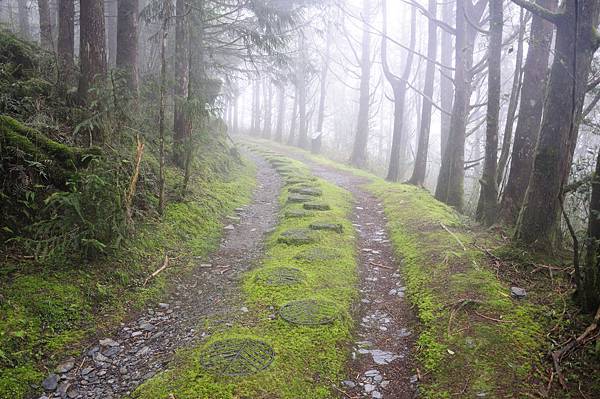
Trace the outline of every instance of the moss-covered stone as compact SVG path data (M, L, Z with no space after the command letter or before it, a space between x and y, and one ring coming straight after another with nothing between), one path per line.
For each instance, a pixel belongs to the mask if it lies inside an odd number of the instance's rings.
M293 257L295 260L304 261L310 263L314 262L327 261L338 259L341 257L341 253L334 249L326 247L311 247L313 248L308 248L301 251Z
M293 187L288 190L289 192L303 195L312 196L317 196L317 197L322 195L322 190L319 189L314 187Z
M306 210L300 209L293 209L285 212L284 216L287 218L299 218L310 217L314 216L314 213Z
M280 243L291 245L301 245L308 244L312 243L316 241L316 237L313 231L309 229L299 228L294 228L282 232L277 241Z
M303 208L307 210L327 211L331 209L330 205L326 203L322 202L308 202L303 204Z
M316 230L323 230L334 231L338 233L342 233L343 231L343 225L339 223L325 222L314 222L309 225L309 229Z
M287 202L292 203L303 203L308 202L313 200L314 199L310 196L297 194L292 194L288 196Z

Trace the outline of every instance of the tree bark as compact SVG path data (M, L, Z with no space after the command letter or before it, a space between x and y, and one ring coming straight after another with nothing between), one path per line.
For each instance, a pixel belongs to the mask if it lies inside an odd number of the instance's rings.
M522 68L524 36L526 26L525 11L521 9L520 18L520 23L519 32L517 40L517 49L513 82L510 95L504 132L501 153L499 158L496 179L499 188L502 186L511 146L516 111L519 100L519 96L522 83Z
M270 78L267 78L264 82L264 91L266 95L266 104L265 109L264 124L262 134L263 138L267 139L271 139L272 121L272 101L273 93L272 86Z
M326 37L326 49L325 54L323 58L320 80L320 93L317 123L316 131L322 134L323 132L323 128L325 112L325 106L327 90L327 78L329 69L330 59L330 46L333 39L332 34L332 30L330 24L328 24L326 30L327 28Z
M275 134L275 139L278 143L283 141L283 133L285 113L285 86L283 83L279 82L277 86L278 92L278 113L276 129Z
M407 85L412 65L413 56L416 40L416 7L411 7L411 25L410 42L409 47L411 51L407 52L403 73L401 77L395 76L389 69L387 58L387 41L384 36L381 46L382 56L382 63L384 74L386 78L392 87L394 98L394 117L392 141L387 175L386 180L395 182L399 180L400 176L400 162L402 145L404 141L402 136L405 136L404 127L404 112L406 104L406 97ZM387 10L387 1L383 0L383 27L384 35L387 36L387 20L386 16Z
M287 143L289 145L294 145L295 143L295 134L297 121L298 107L298 90L296 87L295 92L293 106L292 117L290 127L290 131L288 136Z
M51 51L53 47L52 26L50 8L48 0L38 0L39 21L40 29L40 41L41 47L47 50Z
M363 23L362 41L361 64L360 91L359 96L359 106L355 138L352 153L349 161L354 166L359 167L365 167L367 162L367 149L369 133L369 116L370 94L370 78L371 72L370 47L370 9L369 0L363 0L363 9L362 13Z
M425 74L425 78L423 94L423 101L417 151L414 168L409 183L419 186L423 186L426 176L431 120L432 104L431 99L433 98L435 77L435 66L434 62L437 56L437 25L434 20L429 19L428 24L428 40L427 57L428 59ZM437 12L437 0L429 0L428 5L428 12L434 18L436 18Z
M73 83L74 61L74 0L59 0L58 19L58 39L57 46L58 70L58 78L57 83L59 95L64 97L67 90L67 86Z
M565 2L562 11L555 20L557 31L554 59L549 80L549 89L531 176L518 222L515 236L519 241L532 246L548 249L555 248L558 241L558 225L560 218L560 206L563 195L563 188L567 181L577 139L580 120L587 87L587 80L593 55L599 45L596 31L600 6L598 0L580 0L576 2Z
M107 50L107 59L109 68L114 68L116 65L118 34L118 0L105 0L105 20L106 28Z
M139 83L138 78L138 24L139 0L118 0L117 38L116 67L121 70L126 81L132 97L136 98L138 94Z
M502 198L500 216L503 222L509 225L514 225L517 221L518 215L523 203L533 164L534 155L539 133L544 102L544 97L547 86L549 56L551 48L554 27L552 23L536 15L533 14L527 55L523 69L523 83L516 127L509 174ZM538 0L537 4L551 10L556 8L558 0Z
M455 63L454 88L455 88L449 135L445 151L443 155L435 194L435 198L461 211L463 206L464 174L464 153L466 128L470 107L469 101L472 91L472 75L474 42L478 31L467 22L465 13L469 13L471 21L479 21L484 10L486 2L481 0L474 6L470 0L457 0L456 26Z
M501 85L501 65L503 18L503 1L490 1L490 29L488 49L488 76L486 128L485 160L483 174L481 180L481 193L483 204L482 222L489 227L496 222L498 204L497 167L497 159L500 103Z
M440 104L443 111L440 116L441 128L441 135L440 139L441 149L440 155L444 155L447 143L450 130L451 114L453 105L454 87L452 79L452 71L446 68L440 68ZM441 43L441 64L445 66L452 67L452 62L453 40L452 35L444 29L440 29ZM452 23L454 10L453 3L448 1L442 5L442 20L448 24Z
M307 58L305 38L301 32L300 45L300 59L298 62L297 85L299 120L298 146L304 149L309 149L308 130L308 120L306 108L307 94L306 80L307 82L306 71L307 66L306 63Z
M598 155L594 177L592 181L592 192L589 207L588 233L585 263L581 271L581 281L578 287L578 298L584 310L590 312L597 308L600 304L600 205L600 151Z
M173 149L173 162L180 168L184 168L185 152L185 144L187 138L191 132L191 127L187 110L186 109L186 101L188 93L188 85L189 73L187 51L188 47L187 20L186 18L187 8L185 0L176 0L176 6L175 29L175 81L174 94L175 102L174 106Z
M26 40L31 40L31 30L29 18L29 11L27 5L27 0L17 0L19 28L19 32L22 38Z
M95 0L80 0L80 74L78 91L78 95L81 100L85 102L88 98L88 92L91 87L102 82L106 75L107 70L106 61L104 17L103 2Z

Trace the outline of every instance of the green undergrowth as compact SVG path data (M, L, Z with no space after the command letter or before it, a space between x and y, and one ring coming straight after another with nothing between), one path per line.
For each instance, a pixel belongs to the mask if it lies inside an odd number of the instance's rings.
M266 252L259 265L244 275L242 286L244 304L250 311L228 328L222 327L200 346L180 351L170 369L156 376L141 386L132 396L145 399L175 397L179 399L284 398L329 398L336 396L330 387L343 376L353 324L349 311L351 304L357 297L357 280L354 231L348 219L351 201L349 193L322 180L313 180L303 165L298 162L265 153L287 183L278 200L281 204L280 221L266 241ZM272 346L275 354L273 362L266 370L244 377L229 377L204 369L200 361L201 355L212 343L229 338L254 338ZM282 319L277 311L290 300L315 299L333 303L336 315L333 323L319 326L303 326L290 323ZM301 217L286 217L286 212L302 209L302 203L288 203L290 187L309 186L322 190L322 196L314 198L330 205L330 211L315 211ZM297 268L301 281L297 284L277 286L265 284L265 275L280 267ZM311 244L291 245L279 242L280 235L291 229L300 229L310 237ZM344 232L306 230L312 222L339 223Z
M387 182L373 174L331 161L321 156L316 156L305 151L268 142L251 140L261 146L291 153L334 168L365 178L365 188L382 200L388 223L387 227L398 258L402 259L400 270L407 286L407 297L414 306L421 325L416 346L416 356L423 379L419 384L421 396L429 398L477 397L504 398L520 397L530 390L529 382L533 379L547 343L543 332L548 321L544 315L547 309L530 299L519 301L511 298L508 284L500 279L481 248L497 246L492 232L482 232L472 228L465 219L450 208L434 199L426 190L408 185Z
M194 173L185 200L169 200L162 218L146 217L137 221L123 245L110 255L78 264L65 263L60 265L7 256L0 264L0 398L21 399L38 390L37 385L54 365L66 357L78 354L85 340L114 328L130 311L138 309L150 301L158 300L168 289L171 277L186 273L212 250L217 247L222 230L222 219L238 207L248 202L255 183L255 166L249 162L231 161L229 152L211 147L198 156L205 158L205 169L200 173ZM181 185L183 175L170 166L167 171L169 191ZM162 265L165 255L170 258L169 268L143 285L148 276ZM147 165L156 161L148 155L142 164ZM213 169L209 174L207 164Z

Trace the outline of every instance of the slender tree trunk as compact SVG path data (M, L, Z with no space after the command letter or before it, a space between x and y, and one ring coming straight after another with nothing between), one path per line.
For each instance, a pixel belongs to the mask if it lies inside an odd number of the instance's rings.
M309 149L308 130L308 119L306 107L307 93L306 81L307 83L306 70L307 66L306 61L308 57L306 51L306 40L303 34L301 34L300 45L300 59L298 63L298 80L297 85L299 120L298 146L304 149Z
M469 101L472 91L472 74L474 43L477 32L467 21L464 13L469 13L471 21L479 21L484 9L485 2L479 1L475 8L469 0L457 0L456 24L455 65L454 86L455 88L449 135L445 151L442 157L442 161L435 194L437 199L461 211L463 206L464 180L464 153L466 128L470 107Z
M297 117L298 111L298 89L296 86L293 105L292 117L290 127L290 132L288 136L287 144L292 146L295 142L295 134L297 121L298 115Z
M596 30L600 5L597 0L580 0L576 2L564 2L563 12L556 20L557 34L554 58L549 81L549 90L532 172L524 202L517 225L516 238L524 243L542 248L554 248L558 242L558 225L560 218L560 205L563 195L563 188L568 178L578 134L578 130L587 86L587 81L592 59L598 45Z
M509 174L502 198L500 216L503 222L512 225L516 223L523 201L531 173L536 144L538 139L548 77L548 66L554 28L553 24L537 15L533 15L526 59L523 69L523 83L516 127ZM557 7L558 0L537 0L538 4L553 11Z
M428 59L425 73L424 94L419 133L417 152L412 176L409 180L409 183L423 187L426 175L431 121L432 102L429 100L433 98L435 75L435 66L434 62L437 56L437 25L431 18L428 23L428 44L427 55ZM428 7L429 14L435 18L437 14L437 0L429 0Z
M51 51L53 47L52 26L50 8L48 0L38 0L39 19L40 31L40 39L41 47L47 50Z
M175 29L175 86L174 91L175 105L174 109L173 146L173 160L176 165L183 168L185 160L185 146L186 140L190 133L191 127L186 107L186 102L188 91L189 67L188 69L187 43L188 37L187 32L187 20L186 18L187 8L185 0L176 0L176 6Z
M31 40L31 30L29 18L29 11L27 5L27 0L17 0L18 10L19 32L23 39L27 40Z
M326 40L326 49L325 54L323 58L320 80L320 95L318 112L316 132L323 133L323 128L325 112L325 106L327 90L327 78L329 69L330 59L330 46L333 39L331 26L328 23L327 27Z
M139 0L118 0L117 38L116 67L120 69L123 73L132 97L137 98L139 85L138 78L138 24Z
M263 136L266 140L271 138L272 122L272 100L273 94L272 85L270 79L266 79L264 82L264 86L266 95L265 118L263 129Z
M118 0L105 0L105 22L106 28L107 50L108 67L113 68L116 66L118 33Z
M591 312L600 306L600 219L598 216L600 213L600 151L598 155L594 177L592 181L592 191L589 208L588 234L585 263L581 272L581 277L580 286L577 287L578 291L578 298L584 310Z
M407 83L409 78L412 65L413 55L413 51L408 51L402 76L400 77L395 76L389 69L387 58L387 40L383 39L381 47L382 55L382 63L385 77L392 86L394 97L394 117L392 141L388 171L386 180L391 181L398 181L400 177L400 164L402 144L406 141L402 136L407 136L404 126L404 112L406 104L406 99ZM410 43L409 48L414 51L416 40L416 8L412 6L411 13L411 26ZM384 35L387 35L387 1L383 1L383 27Z
M441 136L440 140L441 146L441 155L444 156L450 130L451 114L453 106L454 86L452 80L452 70L445 68L440 68L440 101L441 109L445 111L441 113L440 119L441 123ZM453 38L451 34L443 29L440 29L441 43L441 64L445 66L452 67ZM448 1L443 3L442 8L442 20L449 24L453 24L454 8L453 2Z
M239 133L239 120L238 122L239 114L239 96L237 92L234 98L233 113L233 130L235 134Z
M480 181L482 189L481 194L483 201L483 207L482 220L485 225L490 226L496 222L498 202L497 167L498 140L501 84L501 65L503 18L503 1L490 1L490 29L488 49L488 78L486 128L485 161L483 174Z
M370 4L369 0L363 0L363 7L362 14L363 22L361 62L361 70L358 117L357 121L355 138L352 153L350 159L350 163L354 166L359 167L365 167L367 163L367 149L369 134L369 120L370 88L371 62L370 57L371 53L370 49L371 45L370 30Z
M66 96L67 87L73 83L74 67L74 0L59 0L58 19L58 39L57 46L58 70L57 90L62 97Z
M160 69L159 120L159 198L158 211L160 215L163 215L165 206L165 179L164 175L165 161L165 150L164 146L165 136L165 113L166 91L167 87L166 80L166 43L168 31L167 28L168 21L166 17L162 24L160 48L160 54L161 64Z
M104 17L103 2L95 0L80 0L80 75L78 91L79 98L83 101L88 100L88 90L93 86L103 81L106 75L107 70L106 59Z
M512 141L513 131L516 111L519 99L519 95L522 82L522 67L524 36L526 27L525 12L521 9L520 18L520 23L519 32L517 40L517 49L512 87L508 106L501 153L498 163L496 179L499 189L502 185Z
M276 129L275 134L275 140L278 142L282 142L283 138L283 133L285 113L285 85L281 82L277 85L278 93L278 113Z

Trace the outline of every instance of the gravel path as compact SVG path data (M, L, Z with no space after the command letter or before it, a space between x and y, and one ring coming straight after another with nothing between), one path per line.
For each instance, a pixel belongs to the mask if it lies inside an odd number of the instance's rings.
M248 206L238 210L239 221L234 217L230 220L219 248L206 263L198 264L192 273L174 282L172 293L164 302L122 325L112 336L102 339L76 359L68 359L42 382L46 393L42 398L99 398L108 399L121 397L130 393L140 384L165 368L176 350L193 345L211 334L211 330L203 327L202 321L209 319L214 323L227 325L246 309L241 306L239 282L240 275L247 270L262 256L264 236L276 226L279 205L277 199L282 185L279 176L263 159L248 153L249 157L258 165L257 184L252 203Z
M368 180L339 170L313 162L305 157L290 153L286 156L298 159L310 167L312 173L345 189L353 194L355 204L351 217L353 223L358 233L360 285L361 300L354 312L356 318L360 321L349 367L347 380L341 383L346 398L381 398L408 399L417 397L417 379L411 358L411 350L414 344L415 337L411 330L416 321L408 303L404 299L405 288L398 270L399 262L394 258L393 249L385 228L387 221L383 211L383 206L375 196L361 188Z

